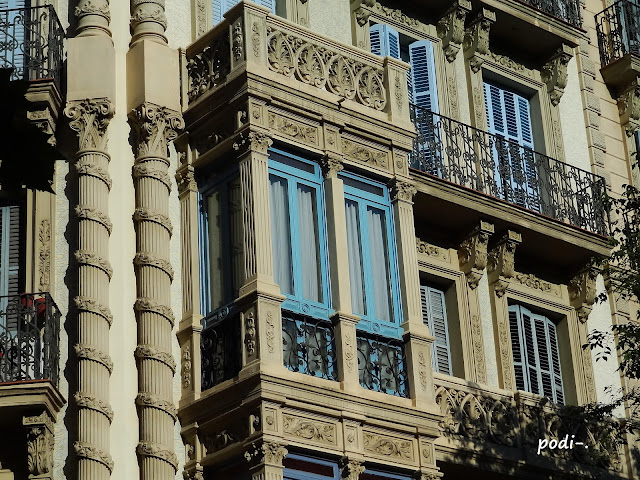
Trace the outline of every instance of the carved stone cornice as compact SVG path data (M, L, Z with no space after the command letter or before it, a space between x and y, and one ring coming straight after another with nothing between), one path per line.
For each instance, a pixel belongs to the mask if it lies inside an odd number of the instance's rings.
M273 141L266 133L257 131L242 132L236 140L233 145L234 150L241 154L245 153L248 151L256 151L266 155L268 149L273 143Z
M576 310L579 318L582 323L586 322L596 298L596 280L600 272L599 266L595 265L589 265L584 268L574 277L568 282L568 288L571 304Z
M621 122L625 128L625 131L628 137L632 137L640 127L640 84L637 79L632 84L628 86L618 98L617 101L619 113L621 118Z
M92 149L104 151L106 147L106 131L110 121L113 117L115 112L114 104L107 98L98 98L96 99L88 99L76 101L69 101L64 110L65 116L70 119L70 128L77 133L79 141L79 151Z
M319 162L323 175L325 179L336 178L339 172L341 172L344 168L343 160L341 156L337 154L333 153L329 153L322 157Z
M469 236L462 242L458 251L460 265L461 269L466 275L468 284L471 289L477 288L479 282L487 265L488 257L488 242L490 237L494 232L494 225L485 221L481 221L479 226L475 228Z
M53 421L47 413L43 411L42 415L26 417L23 418L23 426L26 427L27 449L27 467L29 474L29 478L36 478L44 480L52 479L54 444L54 437L53 433L54 429Z
M363 466L361 461L347 458L349 457L343 457L340 461L340 467L342 470L342 478L346 480L358 480L361 474L365 471L365 467Z
M179 131L184 128L184 121L180 113L167 108L150 103L144 103L129 113L129 118L136 135L137 143L137 157L152 155L165 159L168 155L168 143L174 140L177 136Z
M496 295L502 298L508 286L510 280L513 276L515 272L515 252L517 245L521 243L522 239L520 234L509 229L506 233L489 252L488 263L488 271L492 281Z
M471 2L468 0L457 0L449 9L440 20L437 25L437 31L438 35L442 40L442 44L445 56L449 62L454 62L464 40L465 32L464 25L466 17L471 10Z
M573 55L572 49L568 46L564 44L560 48L541 69L541 74L542 80L547 86L551 101L554 106L558 105L566 87L568 79L567 66Z
M479 71L484 60L481 56L489 53L489 34L491 26L496 20L496 16L494 12L483 7L471 22L465 31L464 42L463 42L465 57L469 62L471 70L475 73Z
M385 6L376 1L373 5L372 9L387 18L395 21L406 26L420 29L422 25L418 20L407 15L400 10ZM362 3L370 4L366 1Z
M390 194L392 202L397 201L402 201L408 203L413 203L413 198L417 192L417 190L413 183L403 180L397 179L397 178L391 181L390 188Z
M252 464L263 464L281 467L283 459L288 453L288 451L284 445L274 442L263 442L258 448L254 443L244 455L245 459Z

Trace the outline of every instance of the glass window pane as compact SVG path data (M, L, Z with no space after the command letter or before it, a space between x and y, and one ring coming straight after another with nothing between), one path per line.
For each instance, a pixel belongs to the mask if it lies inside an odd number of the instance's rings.
M316 201L316 192L315 188L300 184L298 184L298 217L300 244L300 255L302 279L303 297L306 299L317 302L322 302L322 288L317 218Z
M349 266L351 290L352 311L356 314L366 314L364 282L362 259L362 251L360 239L360 230L358 210L358 203L346 199L345 203Z
M211 307L214 310L224 304L224 277L222 223L222 196L220 190L207 197L208 234L209 244L210 295Z
M371 270L373 285L373 294L375 305L375 318L380 320L391 321L391 287L386 232L386 224L384 211L370 207L367 210L368 221L369 247L371 262Z
M289 294L293 294L293 282L291 248L289 216L288 187L288 183L286 179L270 175L270 199L272 243L274 278L275 282L279 285L282 293Z

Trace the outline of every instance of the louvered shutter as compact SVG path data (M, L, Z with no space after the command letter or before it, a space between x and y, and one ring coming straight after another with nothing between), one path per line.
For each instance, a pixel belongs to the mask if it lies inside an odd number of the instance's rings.
M557 339L556 325L550 320L546 318L548 327L549 337L550 358L552 367L553 387L556 403L563 405L564 401L563 386L561 374L561 369Z
M450 348L444 292L435 288L424 286L420 287L423 321L428 327L435 340L432 346L432 363L434 371L445 374L451 375L451 365Z
M372 53L379 56L390 56L397 59L400 59L400 45L398 32L388 25L382 24L376 24L370 26L370 44Z
M20 210L18 206L0 207L0 296L14 296L19 294L20 242ZM4 323L7 328L12 329L17 328L15 315L10 315L6 317L0 318L0 322ZM7 299L3 299L0 303L0 311L6 312Z
M224 13L225 13L231 8L240 2L240 0L212 0L213 26L222 21ZM272 13L275 12L275 0L254 0L254 2L270 9Z
M522 324L520 307L516 305L511 305L509 308L509 320L511 340L515 377L516 389L521 390L527 390L528 382L526 376L526 372L524 356L524 347L522 341L524 337L522 333Z
M5 59L7 64L15 66L16 70L15 75L19 75L22 78L27 78L25 70L24 51L26 47L25 42L25 26L24 28L25 14L23 11L12 11L5 15L0 20L9 22L9 27L7 31L6 27L0 34L0 43L4 42L11 46L5 53ZM27 5L26 0L0 0L0 9L24 9Z
M420 40L409 45L412 81L413 102L419 106L435 113L439 112L436 83L434 54L432 43L428 40Z

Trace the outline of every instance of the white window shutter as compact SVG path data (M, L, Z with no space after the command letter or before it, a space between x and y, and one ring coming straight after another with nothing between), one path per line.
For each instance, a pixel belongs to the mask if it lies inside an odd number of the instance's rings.
M423 317L423 321L428 327L435 340L432 346L432 363L434 371L448 375L452 375L450 347L445 300L444 292L435 288L425 286L421 286L421 300Z
M523 341L524 336L522 332L522 323L520 307L517 305L509 305L509 320L511 340L515 377L516 389L521 390L527 390L528 381L527 380L527 374L525 366Z
M409 45L412 81L411 84L413 96L413 102L420 107L436 113L439 111L438 104L433 46L429 40L420 40Z
M553 379L553 386L556 404L564 405L564 399L563 386L561 374L561 366L559 356L559 352L557 340L556 325L551 320L547 319L549 338L549 343L552 369Z
M20 251L20 208L17 206L0 207L0 296L15 295L19 295ZM5 327L11 329L17 328L17 318L13 315L8 315L0 319L0 321L5 323ZM0 310L5 312L7 305L7 298L0 300Z

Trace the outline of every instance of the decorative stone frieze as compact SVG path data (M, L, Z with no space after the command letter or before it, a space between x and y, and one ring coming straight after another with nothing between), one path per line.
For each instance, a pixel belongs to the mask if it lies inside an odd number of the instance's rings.
M423 241L420 238L416 237L416 248L418 254L426 255L432 257L448 262L450 261L449 253L447 249L436 246Z
M508 286L509 282L515 271L515 252L517 245L521 243L522 239L520 234L509 229L506 234L502 238L489 253L488 264L488 271L494 285L494 291L499 297L503 296Z
M109 263L109 238L112 228L106 208L111 183L107 173L110 157L105 151L107 140L107 128L114 113L114 106L107 98L96 98L69 102L63 113L70 119L70 127L79 137L76 166L78 177L78 204L75 208L80 233L75 254L77 270L77 294L74 299L77 315L77 334L78 342L75 346L78 362L78 381L74 395L78 409L78 435L74 446L78 462L79 478L85 480L105 480L109 478L113 466L109 453L109 426L112 413L109 404L109 378L113 367L109 355L109 330L114 318L109 310L109 285L111 274Z
M471 10L471 2L468 0L457 0L447 11L437 24L437 29L438 35L442 40L442 45L446 59L450 62L454 61L459 51L464 40L465 32L464 25L466 17Z
M488 257L487 247L490 236L494 233L494 226L487 222L481 221L479 226L475 228L471 234L463 241L458 251L460 267L466 275L468 284L471 289L476 289L484 270L487 265Z
M595 265L589 265L581 270L577 275L570 280L568 287L571 304L576 310L579 318L582 323L586 322L596 298L596 281L601 269Z
M475 73L479 71L484 60L481 56L489 53L489 34L491 26L497 19L494 12L483 7L470 23L465 32L464 40L463 44L465 57L469 62L470 69Z
M512 280L522 285L532 289L540 291L540 292L556 296L560 296L561 294L558 286L551 283L543 280L532 274L519 273L515 273Z
M573 55L572 49L568 46L564 44L562 46L541 69L541 74L542 80L547 86L551 101L554 106L558 105L563 94L568 81L567 66Z
M341 142L341 150L345 158L359 163L363 163L384 169L389 169L389 153L386 151L380 150L372 146L368 146L354 140L342 137Z

